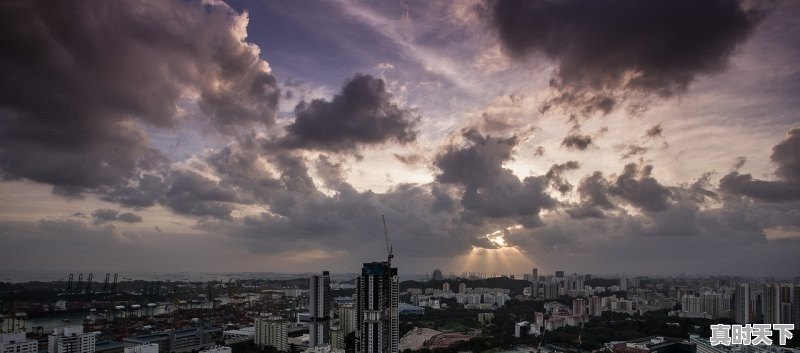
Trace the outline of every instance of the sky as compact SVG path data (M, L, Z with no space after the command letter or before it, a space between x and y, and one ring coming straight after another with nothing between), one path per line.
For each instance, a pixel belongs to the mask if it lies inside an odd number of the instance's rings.
M694 274L800 276L800 41L800 3L789 1L670 0L394 1L131 0L127 2L11 0L0 3L0 260L6 270L190 271L357 272L363 262L382 261L388 256L381 217L385 217L395 265L405 273L529 273L533 266L546 275L556 270L602 274Z

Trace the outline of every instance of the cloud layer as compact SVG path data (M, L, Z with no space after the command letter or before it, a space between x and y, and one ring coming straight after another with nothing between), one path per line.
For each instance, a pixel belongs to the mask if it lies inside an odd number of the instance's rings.
M609 0L586 2L576 0L554 1L492 1L489 5L489 19L508 55L520 60L526 60L535 55L541 55L555 61L557 65L551 84L555 92L553 97L542 106L546 110L554 106L587 115L598 113L607 114L630 96L642 95L647 96L668 97L686 92L690 84L699 76L718 73L726 67L733 52L749 35L761 17L760 11L746 9L739 1L645 1Z

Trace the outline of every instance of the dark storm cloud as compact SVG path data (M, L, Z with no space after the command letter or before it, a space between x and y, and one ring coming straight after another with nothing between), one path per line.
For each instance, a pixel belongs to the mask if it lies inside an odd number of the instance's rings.
M340 93L331 100L318 99L299 103L295 109L296 119L286 129L288 134L278 143L284 147L323 150L337 152L353 150L362 145L377 145L392 141L404 144L415 141L417 136L415 128L419 118L410 111L400 107L392 101L392 94L387 91L383 80L369 75L356 75L345 84Z
M578 206L567 210L567 212L571 217L576 219L585 218L605 218L603 210L610 210L616 207L609 198L609 189L610 185L601 172L595 171L593 174L582 179L578 187L578 191L581 201Z
M121 212L117 210L113 209L96 209L92 214L93 219L93 223L96 225L108 222L118 221L128 223L136 223L144 221L140 216L130 212Z
M545 0L533 1L490 1L489 17L500 41L510 56L523 60L531 54L541 54L557 62L555 76L551 83L556 92L554 98L543 105L545 110L554 105L569 108L587 115L597 112L606 114L631 94L651 95L667 97L684 92L698 76L713 74L724 70L735 48L746 39L762 16L760 11L745 9L739 1L717 0L698 1L690 0L666 0L648 1L614 0L590 1L571 0L551 1Z
M561 164L554 164L546 174L545 178L553 188L562 194L566 194L572 190L572 186L564 176L567 171L576 170L580 168L580 163L576 161L569 161Z
M220 219L231 219L232 204L243 202L243 199L235 189L221 184L193 171L185 170L174 170L169 177L170 187L164 195L163 204L178 213L203 217L207 216Z
M99 192L102 200L118 203L128 207L143 208L155 205L163 196L169 186L162 176L155 174L143 174L134 177L125 185L101 188Z
M592 137L589 135L582 135L578 133L571 133L563 139L561 145L566 147L570 150L585 150L592 145Z
M5 53L0 60L0 172L4 179L27 179L52 185L56 193L73 196L88 190L109 194L104 198L119 200L131 205L144 206L151 204L150 197L116 189L125 188L144 171L160 168L168 161L152 146L141 125L157 128L175 127L180 112L177 107L196 103L205 118L220 131L233 133L237 126L255 123L272 124L279 94L267 63L259 59L259 48L243 40L247 14L238 14L222 2L212 4L189 1L132 1L121 3L101 1L56 2L11 0L0 3L0 45Z
M599 264L611 272L630 272L630 268L641 268L649 273L679 271L728 274L739 273L766 275L786 266L797 267L800 263L796 255L800 247L800 239L794 238L780 239L769 239L768 229L797 222L797 218L790 221L788 217L797 215L797 205L755 203L744 200L729 200L716 207L702 208L691 202L679 202L665 212L632 215L622 212L607 213L603 219L587 218L576 220L553 212L544 218L544 226L531 230L515 230L505 240L523 249L532 257L543 263L560 263L564 256L572 256L578 261L577 268L593 268ZM750 266L742 266L741 259L753 256L754 251L765 256Z
M777 167L775 171L778 180L769 181L756 179L750 174L741 174L737 171L732 171L720 180L720 189L731 194L747 196L758 200L770 202L780 202L796 200L800 200L800 128L795 127L789 130L785 139L772 148L771 160ZM744 165L744 158L737 165L737 169Z
M640 168L634 163L630 163L625 166L622 174L618 176L614 182L609 188L609 194L620 197L632 205L646 211L655 212L667 210L670 206L669 202L671 194L670 190L658 182L655 178L651 176L652 169L652 165L645 165Z
M712 172L705 173L687 188L688 194L691 199L698 203L702 203L708 200L714 200L718 199L718 193L712 190L711 180Z
M541 209L554 207L556 203L546 192L547 180L543 177L527 177L521 180L501 164L511 159L513 150L519 142L518 137L501 138L490 136L484 136L474 129L466 129L462 132L463 144L453 143L446 147L435 157L434 165L441 171L435 178L440 183L461 185L464 189L461 199L461 205L464 209L462 220L474 224L481 224L486 219L509 218L529 228L540 224L539 213Z

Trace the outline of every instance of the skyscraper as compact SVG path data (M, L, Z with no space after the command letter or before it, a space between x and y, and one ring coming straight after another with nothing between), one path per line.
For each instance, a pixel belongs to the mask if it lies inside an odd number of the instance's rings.
M532 269L531 288L531 294L533 298L538 298L539 290L538 271L537 267Z
M330 329L331 311L332 307L331 302L330 276L328 271L324 271L322 276L316 275L309 278L309 290L310 322L309 326L310 336L310 346L321 346L330 344Z
M374 262L370 263L364 263L361 276L357 278L357 316L356 351L363 353L397 353L399 337L399 313L398 309L399 293L399 279L396 267L392 268L390 262Z
M750 287L748 283L738 283L736 287L735 296L735 321L742 324L750 323Z

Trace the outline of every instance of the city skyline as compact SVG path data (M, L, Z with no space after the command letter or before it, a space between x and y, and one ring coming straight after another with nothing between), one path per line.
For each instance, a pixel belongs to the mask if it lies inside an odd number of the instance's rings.
M800 276L800 46L800 4L787 1L704 1L637 2L634 7L621 0L538 2L501 1L364 3L344 0L331 2L187 1L135 0L113 5L100 1L58 2L11 0L0 7L0 143L0 266L5 270L135 272L247 272L317 273L321 270L356 273L364 262L384 259L387 251L380 217L384 214L399 273L420 274L432 271L525 274L531 270L606 273L771 276Z

